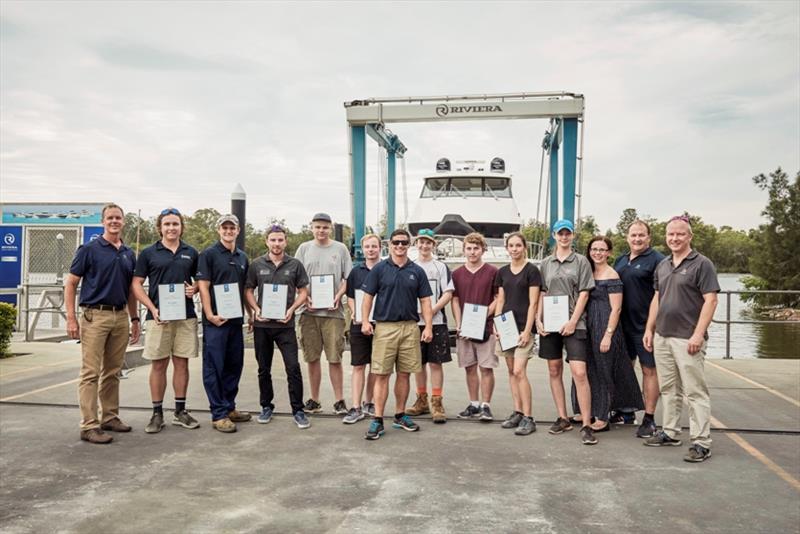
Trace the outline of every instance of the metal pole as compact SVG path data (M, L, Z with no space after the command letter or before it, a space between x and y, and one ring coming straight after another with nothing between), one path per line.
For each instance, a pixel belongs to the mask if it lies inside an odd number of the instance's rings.
M732 359L730 353L730 335L731 321L730 313L731 299L731 293L727 291L726 296L726 348L725 359Z
M387 151L387 206L386 237L396 228L396 154L394 149L390 148Z
M246 208L246 194L241 184L237 183L231 195L231 213L239 219L240 232L236 240L236 245L240 250L245 250L245 245L246 239L245 230L246 218L245 220Z
M365 140L366 132L364 126L351 126L351 165L353 200L353 211L354 255L357 262L363 259L360 242L365 232L366 206L366 157Z

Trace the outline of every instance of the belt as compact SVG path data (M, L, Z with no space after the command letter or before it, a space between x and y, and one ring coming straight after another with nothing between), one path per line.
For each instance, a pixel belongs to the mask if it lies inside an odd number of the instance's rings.
M102 304L95 304L93 305L86 305L80 306L86 309L89 309L105 311L120 311L126 308L126 306L117 306Z

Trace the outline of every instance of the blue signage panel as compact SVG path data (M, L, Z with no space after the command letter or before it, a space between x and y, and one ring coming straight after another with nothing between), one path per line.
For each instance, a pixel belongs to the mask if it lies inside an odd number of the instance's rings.
M21 226L0 226L0 288L15 288L20 284L22 267L22 242L23 230ZM7 302L16 305L17 301L16 295L0 295L0 302Z
M103 234L104 228L101 226L83 226L83 239L82 244L85 244L95 239Z

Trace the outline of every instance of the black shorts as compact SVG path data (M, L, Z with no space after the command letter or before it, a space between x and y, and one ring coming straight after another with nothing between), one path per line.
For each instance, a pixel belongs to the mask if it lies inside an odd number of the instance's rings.
M431 363L436 363L440 364L452 361L452 356L450 351L449 336L449 330L446 324L440 325L433 325L433 337L430 343L420 342L422 358L422 364ZM420 326L420 332L424 331L424 326Z
M539 357L545 359L550 360L561 359L563 355L563 349L566 348L567 356L566 361L587 361L587 330L576 330L571 336L563 336L558 333L551 333L546 336L539 336Z
M643 334L636 333L628 334L627 329L624 333L625 341L628 354L631 360L636 360L637 355L643 367L655 368L656 366L653 353L645 349L643 343Z
M368 365L371 361L373 336L366 336L361 332L360 327L356 328L351 328L350 334L351 366L357 366Z

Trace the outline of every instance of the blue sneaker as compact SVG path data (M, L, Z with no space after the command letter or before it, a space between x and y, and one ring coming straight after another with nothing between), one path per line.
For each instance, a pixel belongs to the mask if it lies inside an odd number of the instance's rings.
M273 413L273 409L268 406L267 407L263 407L260 414L257 418L257 422L262 424L266 424L270 422L272 418Z
M420 427L407 415L403 415L400 419L395 418L392 427L398 429L402 429L410 432L414 432L418 431Z
M382 422L376 419L373 419L370 424L369 428L365 435L365 439L370 440L377 440L383 435L384 431L384 427Z
M294 421L298 427L298 428L303 429L310 428L311 424L304 411L300 411L296 412L293 416Z

